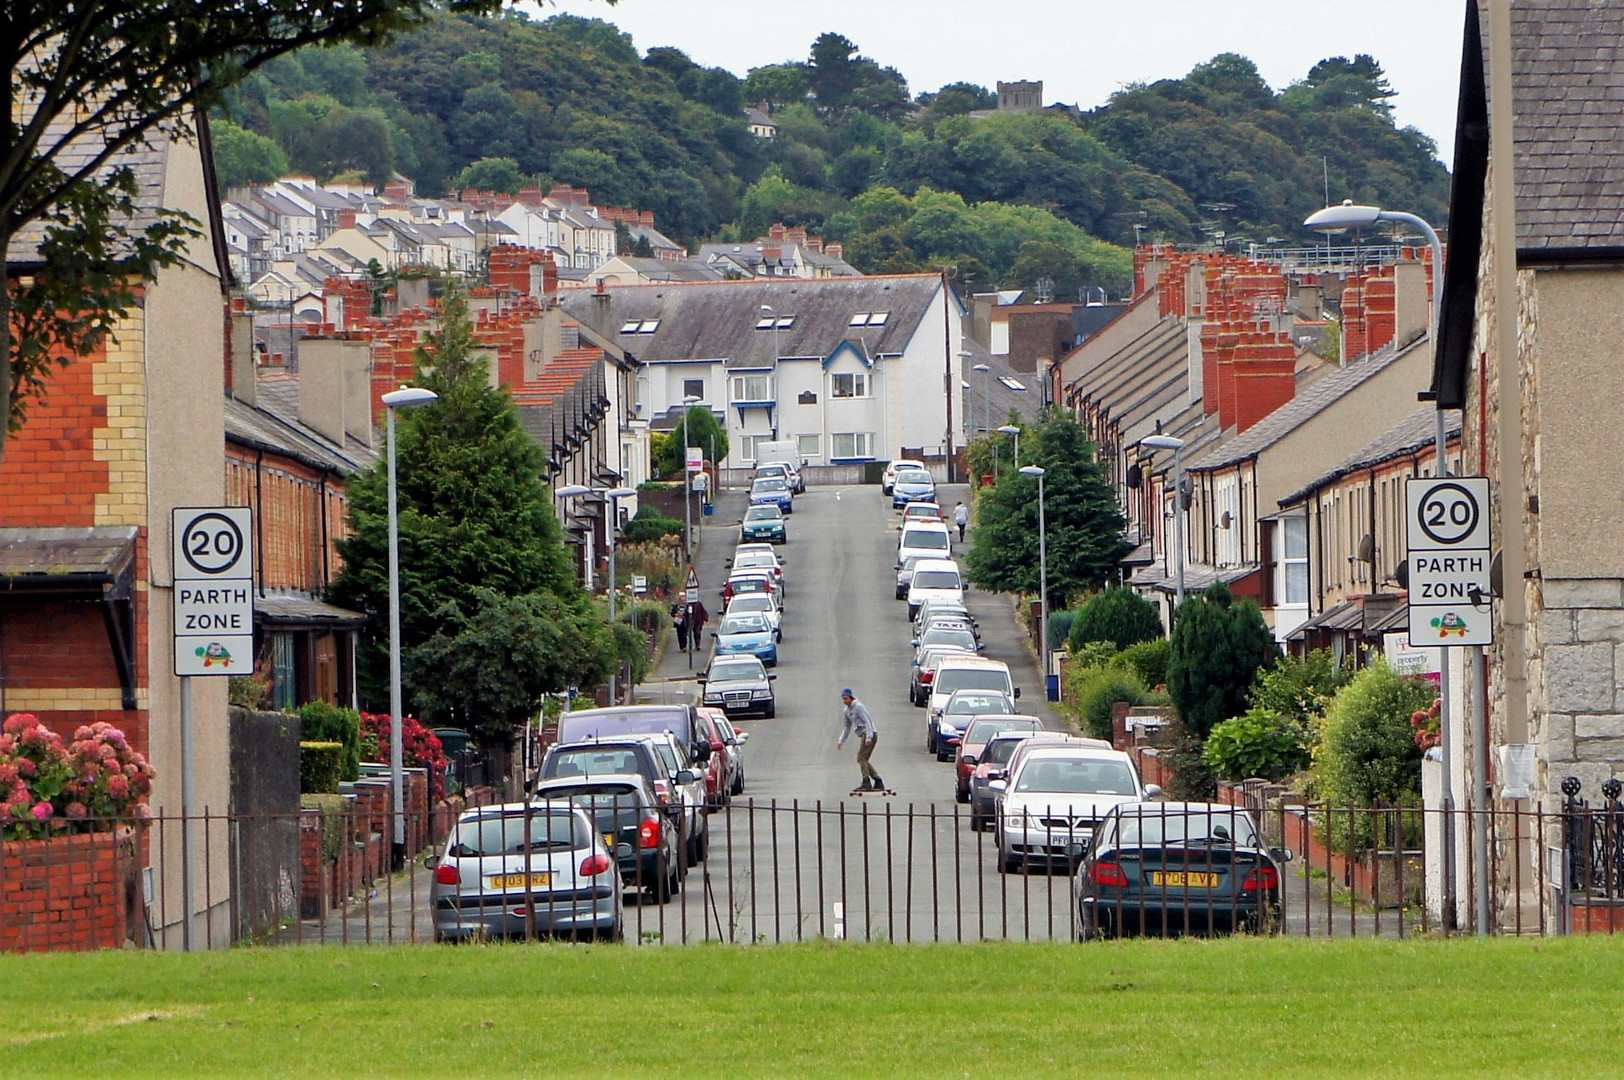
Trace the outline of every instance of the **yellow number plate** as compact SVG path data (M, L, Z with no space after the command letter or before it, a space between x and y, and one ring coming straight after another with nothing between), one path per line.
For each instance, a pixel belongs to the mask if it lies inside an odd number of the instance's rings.
M527 887L525 874L510 874L508 875L496 875L491 878L491 887L499 889L522 889ZM551 873L531 873L528 877L528 888L543 888L551 885Z
M1192 888L1217 888L1221 876L1215 873L1193 872L1153 872L1151 876L1153 885Z
M612 832L607 832L602 834L605 843L612 853L617 844L616 834Z

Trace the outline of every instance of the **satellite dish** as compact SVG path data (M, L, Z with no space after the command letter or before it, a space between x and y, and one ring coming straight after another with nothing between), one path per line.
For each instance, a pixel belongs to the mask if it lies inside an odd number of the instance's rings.
M1373 563L1375 558L1375 544L1373 534L1367 532L1360 539L1357 551L1357 559L1369 563Z

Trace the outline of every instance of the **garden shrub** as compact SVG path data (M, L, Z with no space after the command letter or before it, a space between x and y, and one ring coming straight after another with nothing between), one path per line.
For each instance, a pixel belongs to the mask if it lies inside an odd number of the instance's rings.
M651 507L646 506L623 528L623 539L629 543L645 543L659 540L667 536L682 534L686 529L683 521L661 515Z
M1208 736L1203 752L1205 762L1219 779L1238 781L1256 777L1279 781L1309 765L1310 756L1303 729L1291 719L1256 706L1245 713L1216 725Z
M1095 595L1081 607L1071 625L1070 638L1074 650L1086 643L1096 641L1109 641L1119 651L1138 642L1154 640L1163 636L1162 622L1154 604L1129 588L1112 588Z
M1334 810L1383 806L1413 806L1419 804L1421 748L1416 744L1411 718L1414 712L1429 709L1436 695L1435 686L1426 680L1401 677L1379 658L1358 673L1334 697L1324 715L1320 742L1313 752L1313 771L1319 796ZM1371 817L1355 814L1351 830L1347 817L1338 818L1333 812L1329 822L1332 842L1342 851L1356 850L1372 843Z
M1075 609L1067 609L1054 612L1050 615L1048 625L1048 643L1050 651L1058 650L1067 644L1069 640L1070 630L1077 613Z
M1173 633L1167 685L1187 732L1202 741L1216 724L1245 710L1257 670L1271 666L1280 653L1256 603L1249 599L1236 600L1225 585L1215 584L1179 608Z
M1151 641L1139 642L1124 649L1110 661L1111 665L1133 671L1145 687L1153 689L1165 686L1168 680L1168 668L1171 656L1171 642L1164 637Z
M354 781L360 778L361 744L361 729L360 714L354 710L337 706L323 701L312 701L298 707L296 714L301 718L301 740L309 742L334 742L343 745L339 780L347 782Z
M1311 739L1316 735L1320 720L1333 697L1352 677L1351 665L1339 664L1329 649L1319 649L1300 657L1283 657L1274 665L1259 672L1250 696L1252 705L1296 722Z
M132 748L121 730L102 720L78 727L68 743L31 713L17 712L0 723L0 840L34 839L69 832L103 831L115 828L121 819L145 820L151 815L144 802L156 773L143 755Z
M1084 669L1103 668L1109 666L1118 653L1110 642L1089 642L1071 652L1072 665L1079 670Z
M1071 705L1073 713L1084 735L1109 741L1112 736L1112 709L1117 702L1125 702L1131 705L1145 704L1148 696L1143 686L1132 672L1114 668L1097 667L1082 670L1081 677L1073 680Z
M339 786L344 748L341 743L328 741L301 741L299 747L300 793L323 794L337 793Z

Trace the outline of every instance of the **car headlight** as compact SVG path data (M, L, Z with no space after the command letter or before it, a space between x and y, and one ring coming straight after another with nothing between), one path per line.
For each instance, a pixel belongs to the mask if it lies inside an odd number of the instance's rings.
M770 688L766 689L760 689L752 691L752 698L757 699L770 699L773 695L773 691Z

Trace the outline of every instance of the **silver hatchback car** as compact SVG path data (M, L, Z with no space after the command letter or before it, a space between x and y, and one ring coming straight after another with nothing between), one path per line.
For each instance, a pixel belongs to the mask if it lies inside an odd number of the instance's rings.
M624 924L622 882L617 862L586 814L568 802L531 802L482 807L461 814L436 865L432 897L435 941L535 936L580 937L621 940Z

